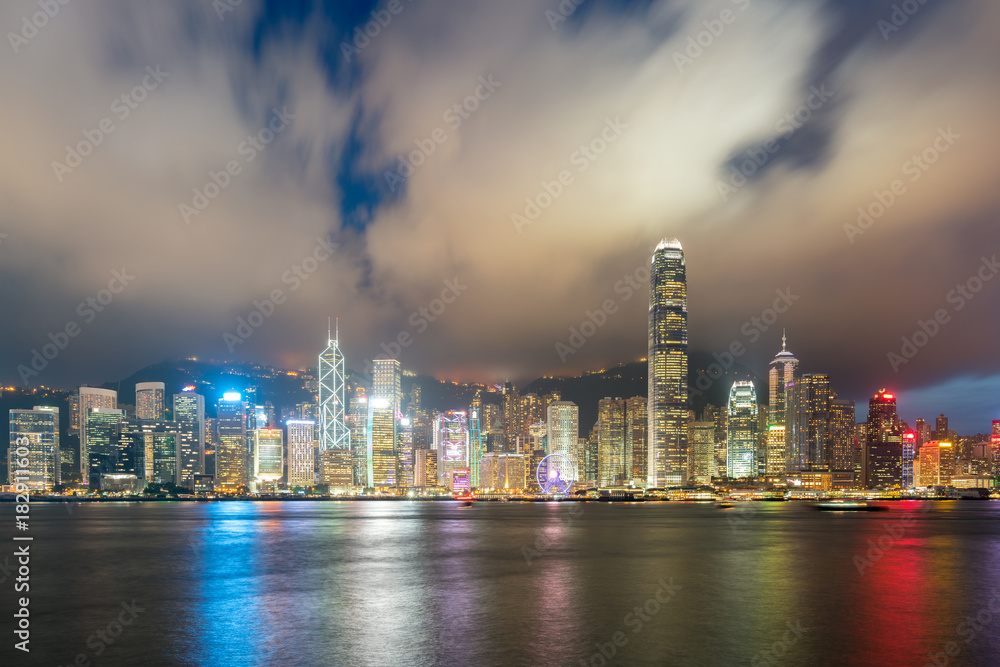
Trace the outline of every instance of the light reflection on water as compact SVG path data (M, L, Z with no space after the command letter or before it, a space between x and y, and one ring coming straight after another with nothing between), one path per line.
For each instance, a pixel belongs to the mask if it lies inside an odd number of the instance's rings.
M138 600L146 609L99 658L100 665L577 665L589 660L621 630L626 640L609 664L744 665L782 639L791 622L809 629L801 639L783 648L782 664L922 664L952 640L962 645L951 665L1000 664L1000 615L967 643L956 631L963 618L985 608L993 591L1000 590L1000 502L900 503L883 513L831 514L814 512L804 504L765 503L735 530L723 510L697 505L586 505L571 517L569 504L481 504L463 509L452 503L369 502L353 503L219 503L100 504L69 513L59 506L36 504L32 569L33 659L68 665L79 652L97 662L86 638L114 616L122 601ZM666 579L683 588L639 628L626 623ZM860 573L856 560L884 535L894 536L883 555ZM535 547L540 533L547 546L528 562L521 547ZM885 526L912 518L901 535Z

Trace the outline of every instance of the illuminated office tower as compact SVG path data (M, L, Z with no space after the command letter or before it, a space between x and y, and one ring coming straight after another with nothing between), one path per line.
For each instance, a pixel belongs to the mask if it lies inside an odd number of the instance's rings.
M520 454L490 453L483 456L482 461L482 471L481 476L483 488L501 491L520 491L526 489L527 475L526 457Z
M932 435L934 440L940 441L949 439L950 435L949 430L949 420L944 414L940 414L935 421L935 428Z
M28 459L27 470L16 465L9 468L10 484L16 484L15 477L19 477L17 481L26 485L29 491L50 492L60 481L59 411L56 407L37 406L32 410L10 409L9 414L10 453L18 460ZM15 453L18 448L27 449L27 456L20 456Z
M768 426L767 436L766 457L766 467L765 474L769 477L777 477L784 476L786 472L786 426L772 424Z
M217 410L216 488L226 491L235 492L247 489L249 481L248 452L246 424L246 406L240 393L228 391L218 403Z
M573 467L574 473L574 481L580 478L581 471L579 465L578 449L579 431L579 408L575 403L564 401L554 401L549 404L547 415L547 434L548 454L558 454L567 458Z
M920 479L919 486L950 486L954 474L956 457L953 444L949 442L934 440L923 445L920 449L919 456L919 474Z
M716 459L717 475L720 477L728 477L728 406L720 406L715 418L716 430Z
M216 453L218 449L218 441L217 418L205 417L205 460L204 473L213 477L217 481L217 473L216 462L217 458Z
M477 390L470 406L469 417L470 442L469 457L469 464L472 489L479 488L480 484L480 466L482 457L486 450L482 429L481 412L482 408L481 393Z
M520 402L517 389L512 383L506 382L503 386L503 393L502 414L504 433L503 451L509 453L517 453L517 437L520 432L520 421L519 414Z
M90 477L90 459L86 428L87 415L95 409L117 409L117 391L85 386L79 388L79 406L80 460L80 471L83 484L87 484Z
M916 434L916 445L918 449L926 442L930 442L933 438L930 426L924 419L916 419L914 430Z
M906 489L915 487L914 463L917 462L917 469L919 469L919 459L915 459L916 451L916 433L912 431L907 431L902 438L902 459L901 468L902 488Z
M625 417L625 460L629 469L626 473L633 486L642 486L646 484L648 468L648 403L646 397L637 396L626 400Z
M604 398L598 403L598 459L597 482L598 487L605 487L625 484L627 479L625 456L625 402L620 399Z
M317 441L315 440L316 422L312 420L290 420L285 423L288 433L287 437L288 447L288 484L290 488L301 487L305 489L315 485L315 470L317 451Z
M206 426L204 396L191 391L186 391L173 395L173 416L180 433L180 452L181 484L193 484L194 474L205 474L205 430Z
M528 478L527 479L528 487L533 491L540 491L535 474L538 466L547 454L547 433L548 427L546 422L542 421L532 425L529 431L529 438L528 453L526 461Z
M518 414L519 434L519 446L526 454L526 448L530 438L530 427L534 424L545 421L545 401L536 394L530 393L520 396L519 403Z
M346 489L353 484L353 470L351 444L351 433L346 420L346 411L344 358L339 346L339 326L335 337L328 332L328 345L320 355L318 364L319 416L319 449L321 482L333 488Z
M401 398L401 370L399 361L394 359L376 359L373 363L373 387L372 396L369 401L368 434L368 475L367 486L378 488L391 488L397 486L399 476L397 468L397 420Z
M256 485L272 485L284 476L284 450L283 431L279 429L255 429L253 433L253 478Z
M164 405L165 395L165 384L161 382L136 383L136 419L161 420L165 417Z
M399 456L398 468L400 475L400 479L399 486L406 488L416 486L415 481L415 464L414 433L411 419L405 417L399 420L398 436L399 442L398 448Z
M833 472L854 473L855 428L855 401L846 399L832 399L830 403L830 412L828 462L829 468Z
M732 479L746 478L755 476L757 471L757 444L758 410L755 387L752 381L736 381L731 388L728 405L728 430L727 439L728 443L727 476Z
M79 436L80 430L80 395L78 393L68 395L68 435L75 435Z
M1000 475L1000 420L993 420L992 425L991 442L990 446L993 465L993 473L995 476Z
M786 401L786 470L791 473L804 471L821 470L827 467L828 453L831 391L829 377L824 374L807 374L798 378L787 388Z
M651 262L648 341L648 429L649 447L647 480L650 487L684 485L687 468L687 381L688 357L686 272L684 252L678 239L664 239L656 248Z
M118 409L95 407L88 411L82 433L86 435L88 446L88 464L87 481L92 488L100 488L102 476L117 474L123 462L118 450L120 441L120 425L124 417L124 411ZM144 472L138 472L136 476L142 476Z
M437 414L434 421L433 444L438 456L438 479L440 484L449 487L453 469L468 469L469 432L467 416L464 412L448 411L450 412Z
M367 454L368 448L368 398L362 389L357 389L350 402L349 425L351 432L352 466L352 479L354 486L361 487L366 486L368 481L367 466L368 458Z
M782 349L770 363L769 378L769 396L768 425L775 425L784 426L786 417L786 387L794 381L799 361L792 353L787 350L787 340L783 331L782 340Z
M698 421L689 423L689 433L688 437L689 449L689 466L688 479L690 484L711 484L715 471L714 459L715 455L714 449L715 443L715 425L713 421Z
M863 474L864 487L871 489L900 487L902 481L902 448L900 428L896 410L896 397L882 389L869 401L869 412L865 430L865 444Z
M115 448L119 460L115 472L124 475L135 474L136 477L149 483L182 485L182 458L180 450L185 424L170 420L125 419L120 422L120 444Z

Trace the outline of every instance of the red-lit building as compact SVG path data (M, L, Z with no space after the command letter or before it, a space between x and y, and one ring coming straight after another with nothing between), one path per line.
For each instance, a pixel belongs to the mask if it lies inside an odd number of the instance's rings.
M903 453L902 440L896 408L896 397L882 388L869 402L869 412L866 428L866 436L863 471L865 487L870 489L879 488L900 488L903 482Z

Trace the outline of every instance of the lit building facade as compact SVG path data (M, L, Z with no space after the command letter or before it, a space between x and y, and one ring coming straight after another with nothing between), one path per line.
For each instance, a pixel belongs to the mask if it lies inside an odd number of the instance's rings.
M136 396L136 418L150 420L163 420L165 416L165 385L161 382L146 382L136 384L135 390Z
M769 392L768 425L784 426L786 417L786 387L794 382L795 376L799 361L792 353L787 350L787 339L783 332L782 339L782 349L770 363L769 376Z
M315 473L318 444L315 438L316 424L315 420L290 420L286 422L288 450L288 485L293 488L297 487L308 488L315 484Z
M865 430L865 445L863 474L865 487L870 489L900 487L902 483L902 441L899 422L897 415L895 395L882 389L873 396L869 403L869 412Z
M573 467L575 481L580 473L578 452L579 430L579 408L575 403L566 401L554 401L549 404L547 412L547 441L549 454L558 454L567 458Z
M246 406L240 393L232 392L224 394L218 403L216 424L217 438L216 461L216 488L226 491L234 491L247 490L249 483L248 450L246 424Z
M376 359L373 363L373 386L372 395L369 401L368 434L368 486L376 488L393 488L397 486L399 478L397 449L398 445L397 430L401 398L401 369L399 361L394 359Z
M284 446L283 431L279 429L255 429L253 433L253 478L256 483L274 484L284 476Z
M469 468L469 432L466 412L450 411L438 414L434 418L433 443L433 449L437 452L439 483L448 487L452 470Z
M486 453L481 460L481 488L506 491L523 491L527 485L527 461L525 456L520 454L494 453Z
M854 467L855 437L855 401L845 399L835 399L830 401L830 414L828 459L829 469L834 472L851 473L853 478Z
M339 327L335 337L328 334L327 348L319 355L318 370L318 390L320 473L322 483L336 489L348 489L354 482L351 432L347 423L345 372L345 364L343 355L339 347Z
M832 395L828 376L824 374L806 374L798 378L787 388L786 401L786 469L789 473L810 470L826 470L829 439L830 405Z
M768 426L767 437L766 460L766 470L765 474L769 477L777 477L785 475L786 471L786 426L772 424Z
M710 485L715 472L715 426L714 421L694 421L689 424L689 433L688 437L689 449L689 464L688 483Z
M80 437L87 436L88 471L85 478L93 489L100 488L102 476L117 474L126 465L135 466L137 477L142 478L145 470L140 468L141 462L126 461L119 450L121 440L120 435L120 425L124 417L124 411L111 408L91 408L86 414L86 421Z
M172 420L125 419L121 421L119 446L114 448L118 459L115 469L116 474L135 474L137 478L148 483L182 485L182 460L180 449L182 438L182 424Z
M648 342L648 437L647 484L652 487L684 485L687 471L687 421L688 377L687 296L685 255L678 239L664 239L655 250L651 261Z
M627 483L631 470L631 461L626 461L625 448L625 403L622 399L604 398L598 402L598 442L597 453L598 459L597 482L598 487L618 486Z
M757 471L758 408L755 388L752 381L736 381L731 388L727 409L728 417L728 425L727 476L731 479L747 478L756 476Z
M646 397L638 396L626 400L625 445L625 452L626 460L631 462L628 476L634 486L643 486L647 483L648 475L648 402Z
M214 471L207 471L205 459L206 441L206 422L204 396L191 391L186 391L173 395L173 416L180 433L180 454L181 480L184 485L193 484L194 475L207 474L214 475Z
M45 406L37 406L31 410L11 409L9 412L10 458L27 459L28 464L27 469L17 466L9 466L9 483L15 484L15 471L20 482L26 485L29 491L48 492L60 483L60 448L59 437L60 433L58 408ZM27 449L27 456L18 456L14 453L19 448Z
M86 427L87 415L95 409L117 409L117 391L85 386L79 389L78 409L79 423L78 427L80 438L80 468L81 478L84 484L88 483L90 475L90 458Z

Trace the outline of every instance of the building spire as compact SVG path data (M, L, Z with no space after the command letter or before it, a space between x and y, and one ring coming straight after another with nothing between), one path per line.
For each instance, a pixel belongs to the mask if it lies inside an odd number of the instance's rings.
M334 339L332 339L331 330L331 319L328 315L328 343Z
M338 343L339 346L339 318L340 317L336 318L336 339L335 339Z
M783 327L782 346L782 352L788 351L786 349L786 331Z

